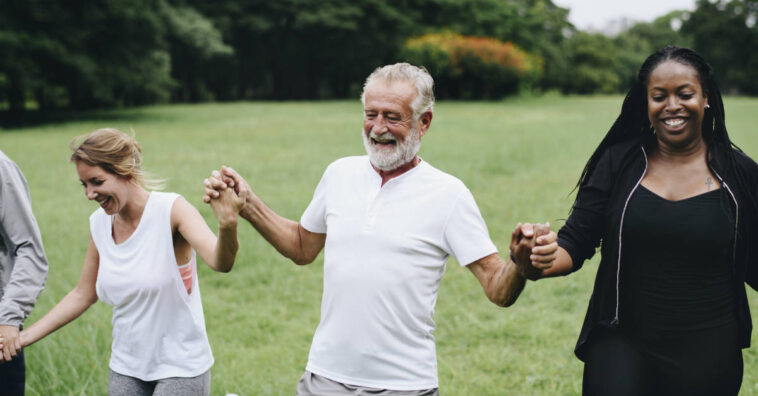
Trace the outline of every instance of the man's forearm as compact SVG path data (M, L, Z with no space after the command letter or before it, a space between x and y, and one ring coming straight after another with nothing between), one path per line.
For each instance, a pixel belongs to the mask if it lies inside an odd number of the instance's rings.
M503 267L498 273L497 277L493 283L494 292L496 295L496 303L501 306L507 307L515 303L525 286L526 280L518 270L517 265L510 260L508 260L503 263Z
M512 305L518 298L526 283L526 279L520 274L516 265L510 261L504 261L498 254L493 253L474 262L468 265L468 267L480 282L489 300L497 305L506 307Z
M303 245L299 223L283 217L277 214L271 209L261 200L256 196L252 196L245 204L240 214L245 219L259 232L261 236L269 242L279 253L300 265L312 262L316 258L308 254L306 249Z

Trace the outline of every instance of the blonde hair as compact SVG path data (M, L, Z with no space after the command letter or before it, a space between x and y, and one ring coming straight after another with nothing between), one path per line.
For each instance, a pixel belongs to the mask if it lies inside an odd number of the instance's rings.
M142 149L134 137L134 133L130 136L116 129L110 128L102 128L84 135L78 136L71 140L70 147L73 152L70 158L71 162L82 162L92 166L99 166L109 173L131 179L138 185L146 189L157 190L162 189L163 180L153 178L150 174L142 170Z

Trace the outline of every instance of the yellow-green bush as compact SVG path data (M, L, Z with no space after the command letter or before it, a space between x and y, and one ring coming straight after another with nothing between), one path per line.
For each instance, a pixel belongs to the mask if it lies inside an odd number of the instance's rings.
M428 34L408 39L403 47L403 55L409 62L425 66L435 78L438 96L443 97L470 99L490 99L499 98L531 86L539 76L542 69L541 59L529 54L510 42L503 42L493 38L465 36L449 32Z

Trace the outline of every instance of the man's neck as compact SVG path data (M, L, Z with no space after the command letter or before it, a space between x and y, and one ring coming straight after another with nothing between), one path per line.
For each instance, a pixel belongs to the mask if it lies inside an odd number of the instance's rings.
M373 169L379 174L382 180L382 186L386 184L390 180L403 174L410 170L416 166L421 162L420 158L418 156L414 156L412 160L394 169L390 170L381 170L372 164Z

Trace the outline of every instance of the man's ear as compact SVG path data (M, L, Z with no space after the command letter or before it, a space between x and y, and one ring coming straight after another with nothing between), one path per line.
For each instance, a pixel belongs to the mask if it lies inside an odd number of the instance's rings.
M420 136L424 135L430 127L433 117L433 113L431 110L423 113L419 118L417 126Z

